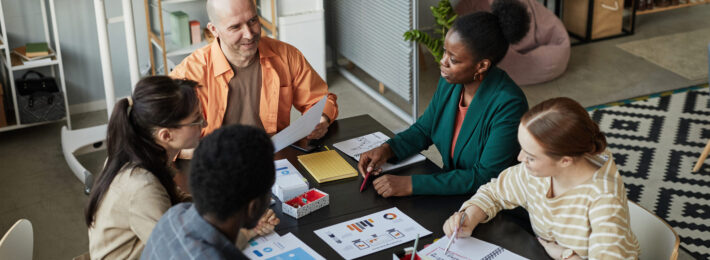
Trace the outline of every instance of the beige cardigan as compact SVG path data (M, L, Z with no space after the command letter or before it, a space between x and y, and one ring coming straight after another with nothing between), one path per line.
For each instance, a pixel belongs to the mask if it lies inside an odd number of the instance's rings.
M88 231L89 239L89 251L91 259L139 259L152 230L162 216L171 206L169 195L157 178L146 170L141 168L124 166L117 175L111 184L108 191L100 202L94 217L95 221ZM246 247L248 242L245 229L241 229L236 243L238 248L242 249ZM182 202L191 200L191 196L178 189L178 194Z
M90 254L92 259L138 259L154 227L160 218L171 206L170 198L167 192L157 178L145 169L134 167L123 167L113 181L100 202L96 212L93 225L88 229Z

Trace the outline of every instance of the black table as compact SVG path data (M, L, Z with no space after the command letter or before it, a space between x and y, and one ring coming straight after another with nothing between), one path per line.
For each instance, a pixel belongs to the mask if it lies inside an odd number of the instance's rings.
M296 156L304 153L290 147L288 147L276 154L276 159L288 159L309 181L311 188L317 188L331 195L329 205L298 219L282 214L280 200L272 207L282 222L275 229L281 235L291 232L321 255L328 259L341 259L342 257L315 234L314 230L326 227L393 207L398 208L425 228L433 232L430 236L420 238L420 245L432 243L434 239L444 236L442 228L444 221L464 203L471 196L467 195L447 196L419 196L384 198L378 195L370 183L365 191L360 194L359 189L362 182L362 177L318 184L298 162ZM524 221L505 214L500 214L490 222L479 225L474 231L474 237L503 247L522 256L532 259L548 259L546 252L531 233L520 226L525 226ZM332 148L331 144L379 131L389 136L394 136L391 132L368 115L354 117L336 120L330 127L328 133L321 139L322 143ZM388 173L406 175L432 173L442 170L430 161L426 161L395 170ZM366 256L363 259L391 259L392 253L410 246L414 243L410 242ZM357 162L342 152L338 151L353 167L357 169Z

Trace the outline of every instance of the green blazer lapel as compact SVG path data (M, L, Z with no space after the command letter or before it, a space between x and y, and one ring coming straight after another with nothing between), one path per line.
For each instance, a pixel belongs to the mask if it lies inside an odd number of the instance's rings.
M495 101L495 97L500 84L501 71L495 67L493 67L480 85L476 93L468 108L458 136L454 152L452 167L456 167L453 165L458 162L464 147L472 136L475 129L480 123L484 115L488 110L487 108Z
M448 92L451 94L445 100L441 115L437 120L439 125L438 137L442 149L441 153L445 169L453 168L453 162L450 156L454 127L459 100L463 87L462 85L457 84L455 85L451 85L452 90Z

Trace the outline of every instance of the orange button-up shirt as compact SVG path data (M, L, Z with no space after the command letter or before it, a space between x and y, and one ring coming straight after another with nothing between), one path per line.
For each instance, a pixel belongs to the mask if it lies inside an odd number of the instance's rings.
M262 84L259 109L259 114L266 133L272 135L285 128L290 124L290 111L292 106L303 113L318 102L325 94L329 96L323 112L332 122L338 116L337 99L336 95L329 93L327 84L312 68L300 51L288 44L271 38L263 37L259 40L258 51L262 73ZM201 87L196 88L208 126L202 129L202 135L205 136L222 126L228 100L229 82L235 75L220 47L217 39L210 44L195 51L174 68L170 75L174 78L188 79L198 82Z

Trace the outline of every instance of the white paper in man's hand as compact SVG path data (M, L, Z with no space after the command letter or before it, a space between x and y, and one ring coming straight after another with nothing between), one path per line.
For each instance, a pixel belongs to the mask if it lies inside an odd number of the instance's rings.
M286 128L279 132L271 138L274 145L274 151L275 153L303 138L309 135L315 128L319 122L325 106L327 98L326 94L320 101L313 106L304 114L294 122L293 122Z

